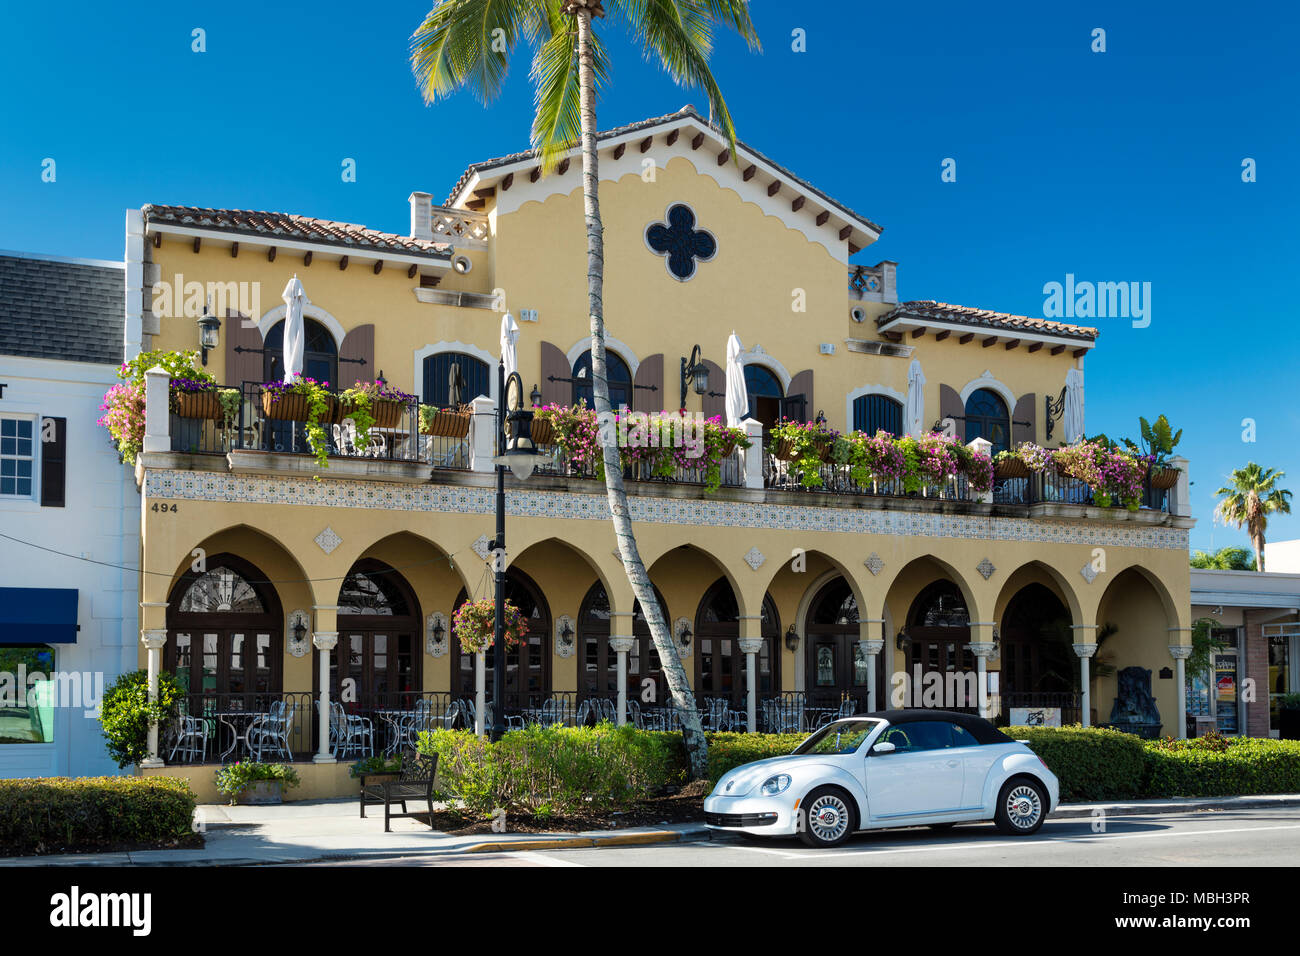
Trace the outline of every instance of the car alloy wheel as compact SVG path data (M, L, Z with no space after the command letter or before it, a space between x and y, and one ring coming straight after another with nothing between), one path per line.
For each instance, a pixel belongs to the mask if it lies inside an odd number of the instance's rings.
M829 793L819 796L807 809L807 826L811 835L821 844L833 844L839 842L847 833L850 823L850 812L845 802L838 794Z
M1011 789L1006 798L1005 809L1007 818L1017 830L1030 830L1038 824L1042 814L1042 800L1036 788L1027 784L1020 784Z

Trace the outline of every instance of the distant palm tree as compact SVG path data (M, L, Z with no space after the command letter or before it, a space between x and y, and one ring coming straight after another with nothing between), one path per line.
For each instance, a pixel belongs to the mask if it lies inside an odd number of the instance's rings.
M1224 524L1246 529L1256 556L1256 571L1265 571L1264 547L1268 516L1273 513L1289 514L1291 510L1289 500L1292 496L1291 491L1274 487L1275 483L1285 476L1284 472L1264 468L1251 461L1245 468L1234 470L1229 477L1229 484L1214 493L1220 498L1215 510L1215 518Z
M748 0L438 0L411 39L412 67L427 103L468 86L485 104L500 92L512 50L522 38L533 50L531 76L535 89L535 112L531 139L547 172L577 141L581 143L587 254L586 280L591 334L593 397L600 428L608 502L623 563L634 593L644 613L674 702L682 719L684 741L694 778L704 778L708 750L685 672L637 547L624 487L608 392L603 305L603 227L599 208L595 100L608 75L608 55L593 29L593 19L604 18L606 5L651 59L656 59L679 85L702 89L709 100L711 119L729 140L731 157L736 157L735 134L730 114L708 65L716 26L734 29L754 50L760 47L748 12Z
M1214 552L1199 550L1193 553L1190 559L1190 567L1200 569L1235 570L1256 570L1249 549L1231 546L1222 548Z

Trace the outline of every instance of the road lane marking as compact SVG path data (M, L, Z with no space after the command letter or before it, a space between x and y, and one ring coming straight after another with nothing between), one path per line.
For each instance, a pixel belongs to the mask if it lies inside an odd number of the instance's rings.
M566 851L558 850L556 851L512 851L505 854L510 857L533 864L548 867L573 867L584 868L586 864L576 862L549 855L550 853Z

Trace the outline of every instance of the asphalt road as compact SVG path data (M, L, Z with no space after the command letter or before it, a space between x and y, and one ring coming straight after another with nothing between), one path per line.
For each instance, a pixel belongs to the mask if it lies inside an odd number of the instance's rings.
M961 826L941 834L925 829L900 829L858 835L836 850L812 850L793 839L762 839L725 833L681 843L648 846L386 858L321 864L332 866L518 866L522 867L643 866L699 867L704 866L1048 866L1071 867L1107 866L1154 867L1295 866L1300 857L1300 807L1109 817L1104 832L1095 832L1091 819L1048 820L1035 837L1007 838L990 825Z

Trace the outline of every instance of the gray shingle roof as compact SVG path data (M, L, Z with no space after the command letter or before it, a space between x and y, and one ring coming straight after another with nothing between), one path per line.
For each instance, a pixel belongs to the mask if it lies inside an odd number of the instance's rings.
M0 253L0 354L119 365L123 361L124 269L114 266L5 253Z

